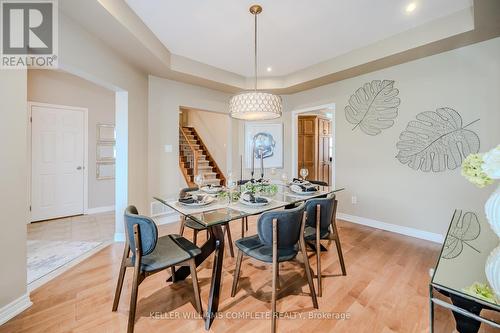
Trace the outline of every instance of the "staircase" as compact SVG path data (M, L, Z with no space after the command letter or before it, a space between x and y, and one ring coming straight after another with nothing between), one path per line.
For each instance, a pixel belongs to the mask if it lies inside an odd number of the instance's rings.
M179 162L180 168L188 186L196 186L194 179L195 175L202 173L204 176L205 184L225 185L225 178L218 166L200 137L194 127L180 127L179 132Z

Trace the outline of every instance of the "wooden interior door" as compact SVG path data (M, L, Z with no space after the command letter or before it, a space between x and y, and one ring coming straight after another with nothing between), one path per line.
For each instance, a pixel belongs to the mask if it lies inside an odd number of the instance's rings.
M330 119L319 118L318 122L319 126L318 141L318 175L317 180L323 181L330 184L331 180L331 176L332 170L331 171L332 160L333 156L331 156L332 149L331 148L332 128Z
M84 204L84 111L64 108L33 106L32 111L32 164L31 191L32 221L36 221L83 214Z
M307 179L316 180L317 143L317 116L298 116L298 161L297 172L299 173L301 168L307 168L309 173ZM295 177L301 177L298 173Z

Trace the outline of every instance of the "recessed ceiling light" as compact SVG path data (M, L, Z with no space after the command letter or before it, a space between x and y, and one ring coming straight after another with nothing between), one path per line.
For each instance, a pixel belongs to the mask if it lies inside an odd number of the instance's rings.
M409 3L406 7L406 12L409 13L413 12L416 9L417 5L415 2L413 2Z
M267 72L271 72L272 71L272 67L267 67L266 71L267 69Z

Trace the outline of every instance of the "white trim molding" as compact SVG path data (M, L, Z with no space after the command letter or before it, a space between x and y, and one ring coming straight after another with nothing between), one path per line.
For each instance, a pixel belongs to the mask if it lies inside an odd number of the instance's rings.
M0 308L0 325L2 325L31 306L32 304L28 293L25 294L6 305Z
M108 206L92 208L88 208L86 212L86 214L96 214L101 213L114 211L115 210L115 206L114 205L112 206Z
M440 234L430 232L409 227L402 226L383 222L368 218L351 215L342 213L338 213L337 218L345 221L375 228L416 238L422 239L433 242L442 244L444 241L444 236Z

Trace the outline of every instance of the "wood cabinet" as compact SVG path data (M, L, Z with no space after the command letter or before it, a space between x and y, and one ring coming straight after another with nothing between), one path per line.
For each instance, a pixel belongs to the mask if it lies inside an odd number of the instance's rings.
M303 168L307 168L309 172L307 179L314 180L318 180L330 183L331 179L331 164L332 158L331 154L332 134L332 128L330 119L316 115L298 116L298 173Z

